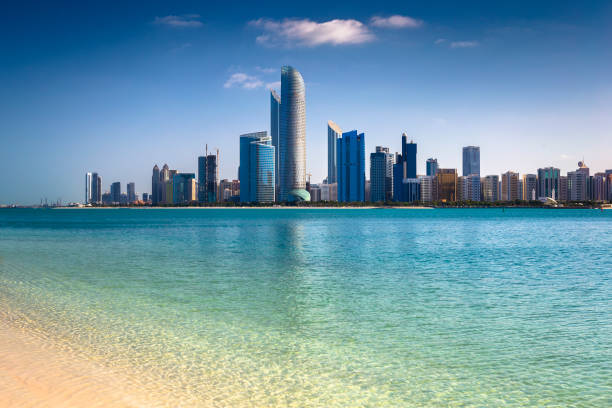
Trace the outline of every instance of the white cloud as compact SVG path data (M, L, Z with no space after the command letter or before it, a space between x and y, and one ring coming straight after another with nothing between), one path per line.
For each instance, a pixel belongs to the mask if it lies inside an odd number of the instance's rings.
M201 15L195 14L188 14L184 15L170 15L162 17L156 17L153 22L154 24L163 25L176 28L189 28L200 27L204 24L199 20Z
M255 68L256 70L265 74L270 74L274 73L278 71L276 68L268 68L257 66Z
M281 85L281 81L277 81L275 82L267 83L266 86L266 88L271 89L280 89Z
M371 18L370 23L373 26L385 28L417 28L423 25L423 21L407 16L396 15L392 15L391 17L385 17L375 16Z
M478 41L454 41L450 43L450 47L453 48L471 48L476 47L480 44L479 43Z
M309 19L286 19L279 21L264 19L251 21L250 25L262 29L264 33L260 35L256 38L257 43L269 46L276 46L280 45L291 46L303 46L312 47L325 44L339 45L348 44L359 44L369 42L375 39L374 35L368 28L368 27L359 21L351 19L346 20L336 19L321 23L313 21Z
M561 154L560 157L561 159L566 160L571 158L572 157L566 154Z
M438 45L441 44L448 42L446 41L448 40L444 38L440 38L436 40L435 39L434 44Z
M262 81L258 77L248 75L244 73L233 73L230 77L224 84L224 88L240 87L244 89L250 90L258 88L264 85Z

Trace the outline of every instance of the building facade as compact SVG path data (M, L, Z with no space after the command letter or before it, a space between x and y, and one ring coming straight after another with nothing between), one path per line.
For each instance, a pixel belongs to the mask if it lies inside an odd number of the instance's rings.
M276 147L275 148L275 193L278 194L280 182L280 173L278 168L280 161L279 154L280 156L280 112L281 98L272 88L270 91L270 105L271 109L270 120L270 134L272 146Z
M465 177L474 174L480 176L480 148L477 146L467 146L463 148L463 171L462 175Z
M111 196L111 201L114 203L120 203L121 201L121 186L120 182L115 182L111 184L110 194Z
M439 169L436 176L438 187L438 199L444 201L457 201L457 169Z
M533 201L537 200L537 174L524 174L522 178L523 181L522 186L523 193L522 194L522 199L528 201Z
M206 154L208 155L198 157L198 195L197 200L200 202L205 202L209 203L216 202L218 198L218 151L217 155L213 154Z
M240 166L239 170L240 190L240 202L275 202L275 196L275 148L271 142L271 137L268 136L266 131L245 134L240 136Z
M389 148L380 146L377 146L375 152L370 154L370 202L380 202L393 200L393 173L394 155L389 152Z
M330 120L327 127L328 133L327 144L328 148L327 165L328 163L327 184L337 183L337 151L336 153L337 140L341 137L342 133L342 129L336 124Z
M437 200L437 181L436 177L431 175L425 176L419 176L420 182L420 200L424 202L432 202Z
M502 183L501 194L501 201L513 201L519 199L519 183L518 185L519 178L519 174L511 171L502 174L501 185Z
M135 184L134 182L131 182L127 184L127 201L128 203L132 203L136 201L136 197Z
M87 174L86 172L85 189L85 199L84 204L90 204L92 201L92 173L88 172Z
M481 186L482 194L481 192L482 201L494 202L499 200L499 187L500 185L499 180L499 176L495 175L489 175L481 179Z
M175 173L172 178L172 203L177 204L188 203L197 200L197 193L195 175L194 173Z
M429 158L426 162L426 175L429 176L435 176L437 172L438 166L439 168L437 159L433 158Z
M280 151L279 160L280 182L279 201L309 201L309 193L305 190L306 186L306 121L305 86L301 74L291 66L282 66L281 71L281 98L279 128L279 137Z
M560 169L552 167L548 167L546 168L539 168L537 173L538 187L538 199L547 197L555 200L559 200L560 178Z
M341 138L337 140L336 153L337 151L337 167L338 201L345 202L352 202L365 201L365 137L364 133L359 133L355 130L343 133Z

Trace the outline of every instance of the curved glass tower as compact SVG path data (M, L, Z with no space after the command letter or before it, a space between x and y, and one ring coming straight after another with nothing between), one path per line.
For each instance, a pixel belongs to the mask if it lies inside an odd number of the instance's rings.
M309 195L306 191L306 148L305 143L306 131L305 108L305 88L303 78L297 70L289 66L282 66L281 71L281 96L279 130L279 141L280 147L279 162L280 182L279 201L309 201Z

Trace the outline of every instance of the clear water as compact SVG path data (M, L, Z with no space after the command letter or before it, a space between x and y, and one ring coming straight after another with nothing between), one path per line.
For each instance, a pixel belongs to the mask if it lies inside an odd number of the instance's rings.
M175 405L268 406L483 406L612 406L612 211L511 209L431 210L269 210L118 210L0 210L0 314L114 369L136 372L143 386L170 396Z

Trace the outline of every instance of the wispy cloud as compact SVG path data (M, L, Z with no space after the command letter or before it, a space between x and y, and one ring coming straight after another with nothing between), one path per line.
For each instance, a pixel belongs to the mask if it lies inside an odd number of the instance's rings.
M298 46L313 47L325 44L337 45L366 43L374 40L375 36L366 25L359 21L351 19L346 20L340 19L336 19L320 23L307 19L285 19L280 21L265 19L259 19L249 22L251 26L262 29L264 33L256 37L257 43L268 46Z
M254 69L265 74L270 74L274 73L278 71L278 69L274 68L268 68L257 66Z
M391 15L393 16L385 17L375 16L371 18L370 23L372 26L384 28L417 28L423 26L423 21L408 16L396 15Z
M230 77L224 84L224 88L240 87L244 89L251 90L256 89L264 85L263 81L256 77L257 76L252 76L245 73L233 73Z
M454 41L450 43L450 47L453 48L473 48L479 46L479 42L477 41Z
M162 17L156 17L153 23L158 25L162 25L175 28L191 28L200 27L204 24L200 20L200 15L196 14L187 14L183 15L170 15Z
M438 45L443 44L447 42L447 39L443 38L439 38L434 41L434 44Z
M281 85L281 81L277 81L269 83L266 84L266 88L271 89L280 89Z

